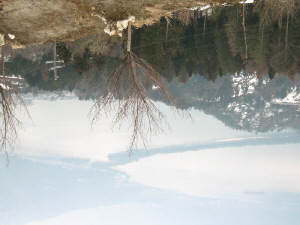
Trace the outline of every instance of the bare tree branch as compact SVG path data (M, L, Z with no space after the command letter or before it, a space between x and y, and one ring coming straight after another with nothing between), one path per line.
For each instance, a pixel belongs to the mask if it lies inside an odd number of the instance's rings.
M112 72L108 78L105 86L100 97L93 106L88 116L92 116L92 126L101 116L101 112L105 111L105 114L110 114L112 109L117 109L117 112L113 120L113 127L117 127L120 128L125 120L129 120L133 130L129 145L130 154L134 148L137 149L139 141L141 141L146 150L152 135L157 135L160 133L165 133L165 128L170 131L171 129L164 114L160 110L151 99L151 95L149 91L154 86L158 89L160 94L173 108L180 116L191 116L183 107L179 100L167 89L162 76L147 62L131 51L127 51L127 54L121 64L114 70Z
M4 58L2 54L1 55L2 75L0 81L0 121L1 119L0 126L0 151L4 150L6 154L8 154L7 150L9 149L13 151L15 145L18 144L19 139L18 138L18 130L24 128L21 122L16 116L16 112L19 110L23 110L27 116L31 119L25 103L20 96L18 91L13 87L9 85L6 81L5 71L4 64Z

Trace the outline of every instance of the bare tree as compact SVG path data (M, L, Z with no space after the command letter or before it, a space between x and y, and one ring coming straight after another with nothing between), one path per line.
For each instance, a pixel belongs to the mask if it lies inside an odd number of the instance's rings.
M137 149L140 140L146 149L147 149L151 136L163 132L167 129L170 130L170 127L165 116L151 99L151 95L150 91L154 88L158 90L161 96L168 101L175 111L181 116L191 116L187 111L183 110L183 107L179 100L167 89L164 79L147 61L141 58L131 50L131 29L129 23L128 32L128 39L127 52L123 60L119 66L115 68L109 76L105 84L104 88L100 97L93 106L89 114L92 118L92 125L100 118L103 111L107 114L110 114L112 109L117 109L117 112L113 120L113 127L117 126L120 128L124 120L129 120L131 124L133 131L129 145L130 154L134 148Z
M19 92L13 87L9 85L6 81L5 69L4 64L4 58L2 54L1 55L2 75L0 81L0 120L1 118L0 127L0 151L4 150L7 155L7 149L13 150L15 145L19 142L18 135L18 130L24 127L21 122L16 116L17 110L23 110L28 117L30 118L27 108L26 104L20 96ZM3 53L3 49L1 49L1 53Z
M296 0L287 0L283 1L273 0L260 0L256 2L255 7L255 11L260 13L260 27L262 27L268 23L277 21L280 28L282 28L282 21L285 16L288 18L293 18L299 9L299 2Z

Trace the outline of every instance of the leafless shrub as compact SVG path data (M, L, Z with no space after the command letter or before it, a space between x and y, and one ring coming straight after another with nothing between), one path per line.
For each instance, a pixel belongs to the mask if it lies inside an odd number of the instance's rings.
M164 127L165 125L169 131L170 127L165 116L151 99L150 91L154 88L158 90L162 97L166 99L170 103L174 110L182 116L189 115L186 111L182 110L182 106L179 100L171 93L168 90L161 75L147 62L131 51L128 51L122 63L117 68L113 70L107 80L101 96L92 107L89 115L92 116L92 124L96 122L100 118L103 111L107 114L110 114L112 109L117 109L117 112L113 120L113 127L117 126L120 128L124 120L130 120L133 131L129 146L130 154L133 148L137 149L140 140L147 150L149 139L152 135L156 135L162 132L165 132Z

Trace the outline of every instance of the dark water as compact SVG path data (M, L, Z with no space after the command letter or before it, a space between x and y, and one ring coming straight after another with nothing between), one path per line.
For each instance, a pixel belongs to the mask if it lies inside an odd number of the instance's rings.
M5 76L1 84L2 102L10 96L19 96L8 119L14 116L22 122L25 130L12 126L17 120L7 120L3 103L1 117L2 153L1 172L0 217L4 224L198 224L297 224L299 220L300 162L299 143L300 117L300 31L299 12L297 8L282 8L280 17L274 2L273 8L264 1L253 4L217 7L210 11L190 11L188 17L183 17L182 12L174 14L173 18L162 18L159 23L137 29L133 27L131 35L125 31L123 37L112 37L101 34L94 34L72 42L48 43L28 46L24 49L14 50L8 45L2 46ZM127 51L127 41L131 39L131 50ZM30 118L23 112L27 107ZM4 121L12 121L7 128ZM57 69L53 69L55 59ZM18 111L18 105L24 106Z

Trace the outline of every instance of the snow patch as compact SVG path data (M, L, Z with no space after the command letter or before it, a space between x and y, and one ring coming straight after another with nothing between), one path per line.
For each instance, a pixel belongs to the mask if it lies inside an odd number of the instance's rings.
M292 104L296 105L300 104L300 93L298 91L296 86L292 88L290 93L288 93L286 97L282 99L277 98L272 101L273 104Z
M15 39L15 35L13 34L8 34L9 38L11 39Z
M3 83L0 83L0 85L3 89L8 90L10 90L10 87L7 85Z
M189 9L194 11L198 10L196 11L203 11L202 14L202 15L206 15L207 13L207 16L211 16L212 14L212 8L210 4L206 4L208 5L200 6L196 6Z
M254 3L254 0L247 0L245 1L241 1L238 3L243 4L245 3L248 4Z
M120 20L116 22L108 22L104 17L100 17L107 26L106 27L103 31L111 36L118 36L122 37L123 30L127 28L128 26L129 21L134 22L135 22L135 16L129 16L129 18L124 20Z
M152 87L153 90L159 89L161 87L154 85Z
M200 10L201 11L211 8L211 6L212 5L208 4L204 6L196 6L189 9L191 10Z

